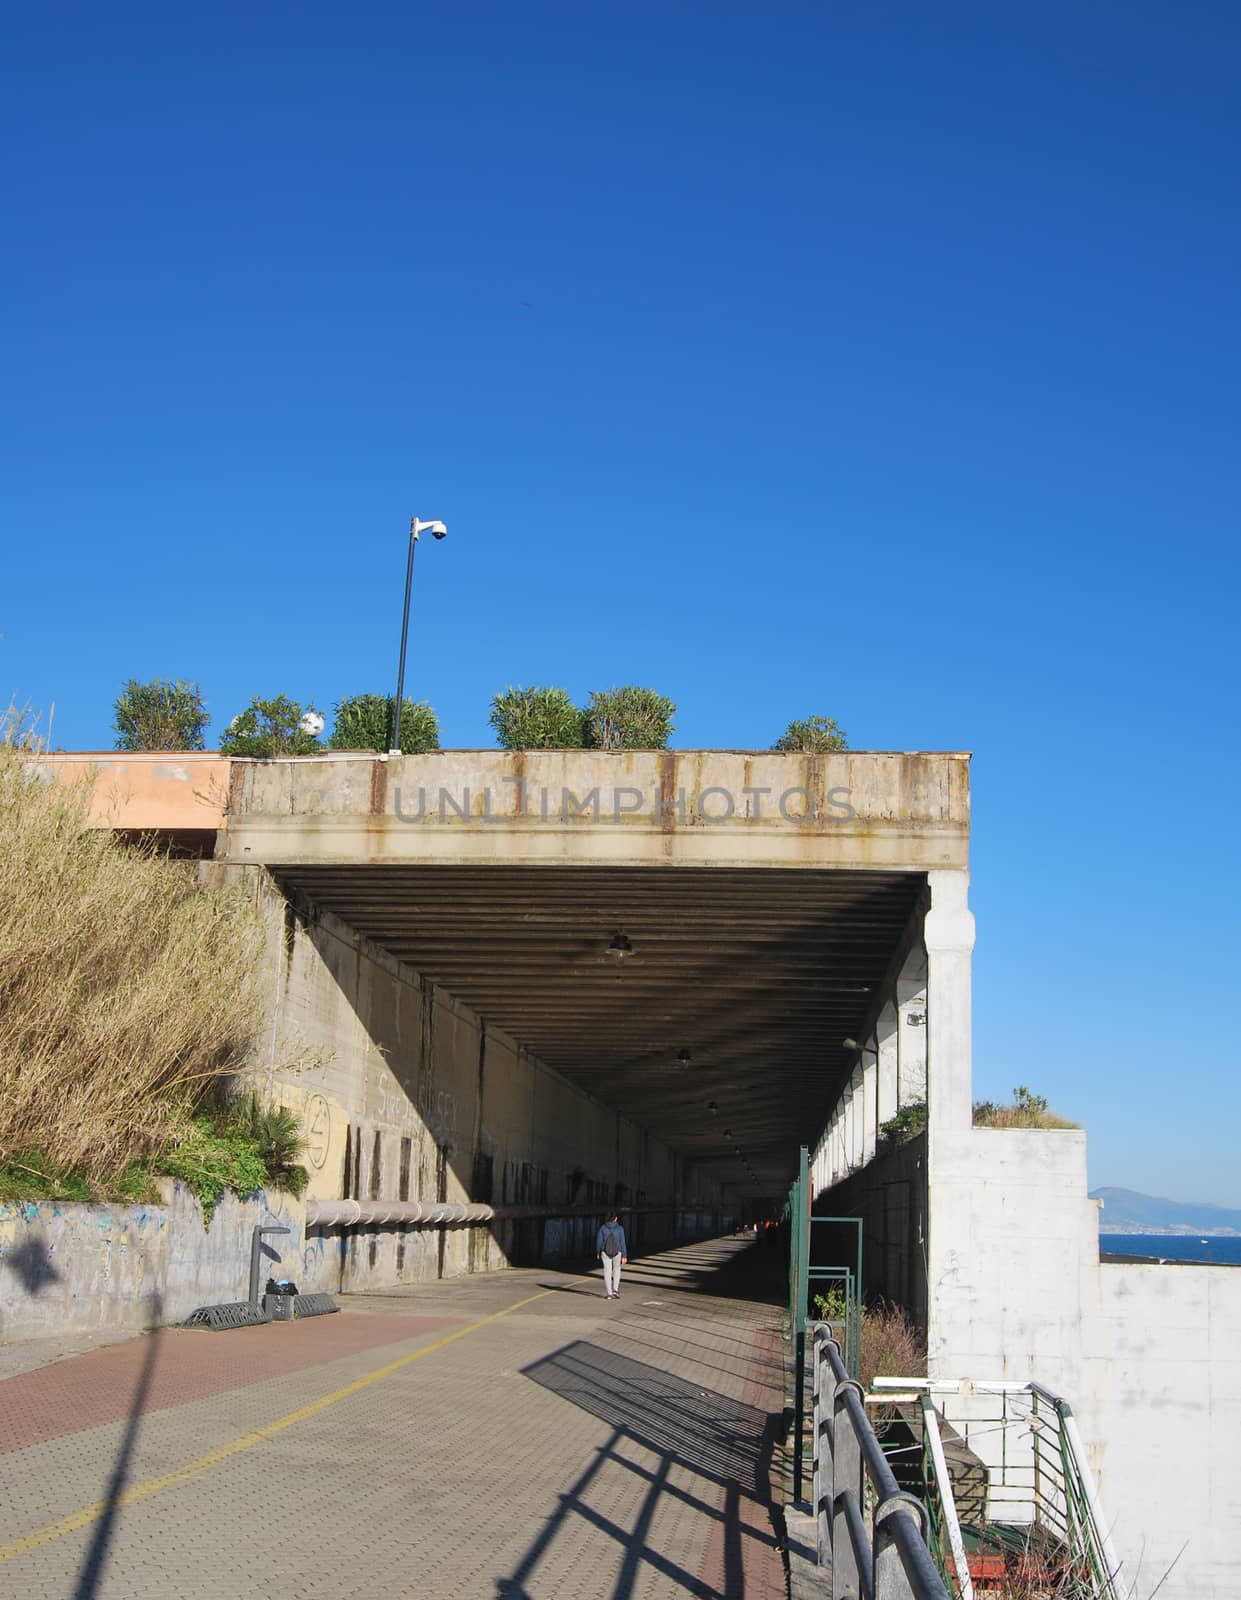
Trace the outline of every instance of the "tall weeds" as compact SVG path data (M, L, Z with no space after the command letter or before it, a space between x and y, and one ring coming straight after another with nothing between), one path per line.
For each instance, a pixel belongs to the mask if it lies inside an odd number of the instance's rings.
M194 866L165 860L155 849L126 846L85 826L89 786L53 784L35 770L29 734L17 734L12 717L0 731L0 1161L19 1162L25 1151L35 1151L91 1180L102 1180L132 1159L154 1153L177 1135L195 1105L226 1075L241 1065L261 1023L261 1004L256 984L261 946L259 919L243 890L200 888Z

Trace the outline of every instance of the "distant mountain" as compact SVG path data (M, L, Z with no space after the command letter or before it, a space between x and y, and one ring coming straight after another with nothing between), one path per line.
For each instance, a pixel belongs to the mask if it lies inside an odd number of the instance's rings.
M1104 1187L1091 1191L1091 1198L1103 1201L1099 1220L1100 1232L1115 1234L1127 1233L1221 1235L1241 1235L1241 1211L1205 1204L1188 1204L1150 1196L1122 1188Z

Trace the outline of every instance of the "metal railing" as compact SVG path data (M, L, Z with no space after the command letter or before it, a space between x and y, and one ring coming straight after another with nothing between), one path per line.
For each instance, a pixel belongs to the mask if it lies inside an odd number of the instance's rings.
M939 1442L938 1412L987 1469L986 1526L993 1532L1010 1529L1009 1548L1020 1566L1061 1571L1074 1586L1073 1592L1093 1600L1121 1600L1128 1592L1070 1404L1041 1384L998 1380L932 1380L877 1377L873 1389L893 1402L921 1401L924 1421L924 1466L932 1512L932 1541L937 1547L945 1570L956 1571L961 1590L962 1549L951 1487Z
M863 1388L848 1374L839 1345L823 1324L812 1327L813 1411L813 1498L820 1564L830 1564L832 1600L949 1600L949 1595L927 1544L927 1511L919 1500L899 1488L865 1410Z

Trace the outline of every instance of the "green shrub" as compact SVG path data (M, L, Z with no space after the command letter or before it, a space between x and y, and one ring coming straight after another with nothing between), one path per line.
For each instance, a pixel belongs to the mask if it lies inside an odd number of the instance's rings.
M832 1288L823 1293L815 1294L813 1298L817 1318L822 1321L839 1323L844 1321L847 1314L847 1296L844 1288Z
M227 1123L255 1142L263 1162L267 1184L278 1190L300 1196L308 1185L309 1173L296 1159L304 1152L305 1144L296 1115L283 1106L264 1105L256 1095L248 1094L228 1107Z
M592 693L584 715L587 746L604 750L664 750L674 729L675 703L652 690L632 685Z
M70 1169L60 1169L36 1148L15 1152L0 1164L0 1202L53 1200L90 1201L96 1197L92 1186L81 1174Z
M328 742L331 748L339 750L370 750L385 752L392 748L391 739L394 697L374 694L362 694L343 699L336 705L333 731ZM440 748L438 719L427 702L402 701L399 749L405 754L416 754Z
M252 1093L213 1110L204 1110L194 1117L176 1144L158 1155L148 1170L180 1179L197 1195L203 1208L204 1221L209 1223L226 1188L241 1196L268 1187L300 1196L308 1184L308 1172L295 1161L304 1146L296 1116L283 1107L265 1105Z
M494 697L489 719L501 748L513 750L540 749L580 749L585 742L583 714L562 687L528 687L509 687Z
M848 749L848 737L837 725L833 718L822 716L813 716L808 718L792 721L773 747L777 751L816 754Z
M125 1200L136 1204L156 1199L156 1178L168 1175L186 1184L201 1202L205 1224L209 1224L226 1188L242 1196L264 1187L300 1196L309 1184L309 1173L297 1160L305 1147L297 1117L285 1107L266 1105L251 1093L219 1106L202 1109L171 1133L164 1147L131 1162L118 1172L89 1175L76 1168L56 1165L37 1149L23 1150L0 1163L0 1201L78 1201Z
M315 722L322 730L322 716L313 705L302 706L283 695L270 699L254 698L244 710L232 719L219 743L221 754L265 758L293 755L314 754L323 748L313 730Z
M158 1167L160 1171L180 1180L196 1194L202 1206L204 1221L209 1223L226 1188L242 1196L263 1188L266 1178L266 1168L258 1143L241 1128L219 1127L211 1113L201 1113L194 1118L179 1142L160 1156Z
M201 691L196 683L158 679L143 683L131 678L114 702L115 749L126 751L196 751L204 749L204 731L209 719Z
M927 1104L924 1100L909 1103L900 1108L896 1116L879 1125L878 1131L881 1138L887 1140L896 1148L910 1142L926 1130L927 1122Z

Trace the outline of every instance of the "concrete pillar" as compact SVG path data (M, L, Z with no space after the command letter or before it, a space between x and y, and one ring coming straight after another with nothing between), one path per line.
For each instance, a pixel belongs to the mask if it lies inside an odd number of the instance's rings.
M974 918L968 907L969 874L959 870L932 870L928 875L932 903L924 921L924 940L928 959L927 1064L929 1138L933 1144L937 1131L967 1130L972 1124L971 997L971 964L975 933Z
M862 1097L863 1109L861 1159L863 1165L874 1159L877 1133L878 1079L878 1050L875 1036L872 1035L866 1042L861 1055L860 1068L862 1075Z
M897 999L898 1057L898 1108L926 1100L927 1004L927 959L924 950L916 949L909 954L896 986Z
M832 1183L840 1182L847 1170L845 1128L845 1110L843 1101L838 1101L832 1117L831 1152Z
M851 1132L849 1148L849 1162L850 1170L855 1170L862 1165L865 1133L863 1072L860 1064L854 1067L850 1082Z
M876 1121L878 1128L894 1117L898 1109L898 1026L896 1005L890 1000L882 1007L876 1028L877 1060Z

